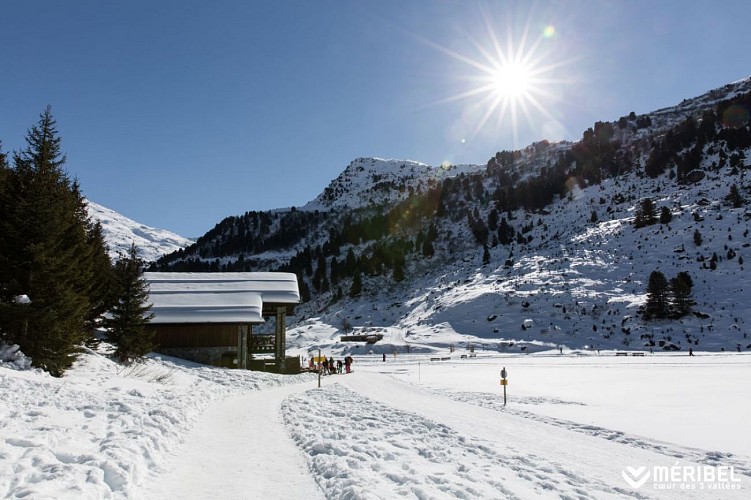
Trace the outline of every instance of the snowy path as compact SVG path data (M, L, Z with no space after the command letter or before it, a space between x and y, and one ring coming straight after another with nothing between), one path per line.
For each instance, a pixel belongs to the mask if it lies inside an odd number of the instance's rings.
M469 408L466 401L458 401L450 393L441 396L430 390L401 382L383 374L359 372L351 376L333 378L324 388L288 398L283 405L283 414L294 440L308 455L309 464L321 488L329 498L527 498L532 497L555 498L734 498L739 492L664 491L651 489L634 491L621 479L625 467L674 465L678 457L672 448L643 443L624 442L597 435L589 435L523 415L503 411L499 408ZM697 453L681 457L681 464L707 463L705 456Z
M511 406L504 408L498 394L448 391L402 381L391 374L365 368L351 375L324 377L320 390L313 382L268 389L215 402L200 418L173 460L167 473L155 475L135 498L165 499L218 498L344 498L359 500L404 498L431 499L480 498L497 499L556 498L587 499L624 498L743 498L744 491L663 490L645 487L636 491L623 480L624 469L681 465L733 465L746 481L751 475L748 459L742 456L689 448L588 424L548 417ZM544 401L564 405L577 403L560 399Z
M310 385L296 384L256 392L223 400L209 407L186 438L186 442L173 461L168 472L155 477L138 497L151 499L264 498L323 498L323 494L309 474L301 450L292 442L281 418L280 407L286 396L310 389Z

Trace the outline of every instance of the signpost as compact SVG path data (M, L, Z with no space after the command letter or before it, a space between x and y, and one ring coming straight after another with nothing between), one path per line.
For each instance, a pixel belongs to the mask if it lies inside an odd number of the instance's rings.
M504 406L506 406L507 399L506 396L506 386L508 385L507 374L505 367L503 367L500 373L501 377L501 379L500 383L503 387Z

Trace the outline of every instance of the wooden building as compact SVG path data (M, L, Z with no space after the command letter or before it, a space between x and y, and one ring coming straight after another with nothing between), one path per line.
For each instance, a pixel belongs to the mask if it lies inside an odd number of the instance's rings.
M255 369L286 373L300 371L298 358L287 358L285 350L286 334L286 316L294 314L294 308L300 301L297 277L291 273L251 272L219 273L181 273L158 272L143 274L150 286L150 300L154 317L151 322L155 335L156 352L211 365ZM274 334L260 335L253 332L253 327L269 320L275 321Z

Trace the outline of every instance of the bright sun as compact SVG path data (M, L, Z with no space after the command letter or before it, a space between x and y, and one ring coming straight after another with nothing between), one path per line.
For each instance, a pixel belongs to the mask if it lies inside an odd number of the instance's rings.
M515 100L523 98L526 93L530 90L530 86L532 82L531 75L531 71L522 64L516 63L509 63L496 69L489 77L493 86L492 92L496 94L496 98L508 100Z
M514 145L519 146L519 125L523 118L530 124L537 123L540 128L558 122L551 112L549 104L553 97L554 86L563 81L553 78L554 71L571 62L553 56L554 40L557 36L555 28L550 24L539 31L537 38L531 35L530 23L522 27L520 37L514 37L514 31L510 26L504 31L506 40L500 40L496 34L497 27L492 21L489 13L483 12L487 37L483 44L469 35L465 38L472 48L473 54L463 53L429 41L425 42L454 59L470 67L471 72L461 78L471 83L470 87L435 104L464 100L474 101L467 107L466 117L472 117L471 136L481 133L492 118L496 121L496 132L505 130L512 132Z

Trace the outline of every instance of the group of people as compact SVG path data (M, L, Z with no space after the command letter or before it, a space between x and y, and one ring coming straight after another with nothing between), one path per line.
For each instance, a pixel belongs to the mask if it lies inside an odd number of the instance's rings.
M315 357L311 357L309 363L309 370L315 370L327 375L334 374L351 373L351 366L353 362L353 358L351 356L347 356L343 359L335 360L333 356L327 358L325 355L318 359L318 364Z

